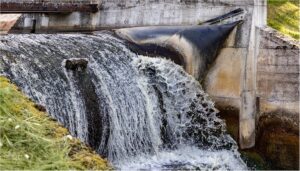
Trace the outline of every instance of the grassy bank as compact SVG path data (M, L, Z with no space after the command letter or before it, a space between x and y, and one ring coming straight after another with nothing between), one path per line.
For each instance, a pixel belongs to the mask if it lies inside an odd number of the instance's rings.
M268 25L277 30L278 30L284 34L292 37L299 40L300 38L300 32L299 28L300 20L299 22L300 16L299 11L300 9L299 0L268 0Z
M66 129L61 126L55 121L48 117L45 113L38 110L34 107L34 103L27 98L7 79L0 76L0 170L9 169L15 169L49 170L60 169L58 170L81 169L96 169L98 170L109 169L107 161L101 158L90 149L82 144L76 139L71 137Z

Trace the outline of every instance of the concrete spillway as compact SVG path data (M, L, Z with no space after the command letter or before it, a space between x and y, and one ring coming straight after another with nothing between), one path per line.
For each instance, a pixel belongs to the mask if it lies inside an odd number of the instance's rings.
M216 117L217 111L214 106L202 89L198 81L188 74L179 66L170 61L159 58L155 59L137 55L128 50L123 41L116 38L107 33L100 33L93 35L70 34L46 35L8 35L0 38L0 73L6 75L18 85L37 102L45 106L52 116L69 128L72 134L89 144L100 154L105 156L119 169L195 169L199 168L206 169L246 169L245 165L239 156L236 144L230 136L226 134L224 121Z

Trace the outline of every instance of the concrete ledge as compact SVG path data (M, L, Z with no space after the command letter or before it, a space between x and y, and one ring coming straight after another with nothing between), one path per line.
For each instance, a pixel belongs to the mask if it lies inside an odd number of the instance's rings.
M93 13L98 11L98 4L89 4L81 3L83 4L69 3L44 3L46 2L41 3L33 2L34 3L26 2L8 2L2 1L0 4L0 13L51 13L69 13L77 11L82 12L91 12Z
M261 27L263 28L259 28L261 37L266 40L260 43L260 48L263 49L291 49L298 50L300 49L300 45L299 41L284 35L278 31L269 27Z

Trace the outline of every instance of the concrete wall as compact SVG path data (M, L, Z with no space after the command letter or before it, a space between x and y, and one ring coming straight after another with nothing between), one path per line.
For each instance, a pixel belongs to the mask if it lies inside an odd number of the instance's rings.
M259 29L260 35L260 40L259 53L257 59L257 95L259 98L259 110L260 114L273 113L280 111L285 113L291 117L299 115L299 60L299 43L298 43L282 36L274 30L269 28Z
M255 119L257 110L256 107L256 67L257 47L259 44L259 34L257 31L257 27L264 26L266 25L266 1L262 0L253 0L252 8L248 8L249 12L242 27L243 28L237 28L236 32L232 33L222 51L221 51L218 59L209 72L203 83L204 87L216 102L217 105L221 111L223 110L238 111L239 129L239 135L237 139L241 148L249 148L255 146L255 130L256 126ZM228 115L232 112L223 112Z
M241 0L237 1L233 0L192 0L178 1L174 2L174 0L98 0L99 8L99 12L93 13L87 13L77 12L62 14L23 14L22 18L15 27L16 30L20 30L23 32L29 31L33 26L29 24L29 20L36 20L36 32L42 32L46 31L48 32L52 30L57 31L95 30L106 28L113 28L156 25L187 25L196 24L200 21L203 21L223 14L240 7L245 9L250 13L252 13L253 5L254 4L253 0Z
M300 47L299 42L286 37L274 30L266 27L264 28L258 28L259 37L259 42L257 60L256 81L257 111L256 115L257 129L256 147L270 164L273 169L286 169L299 170L299 164L299 90L300 82L299 73L299 53Z

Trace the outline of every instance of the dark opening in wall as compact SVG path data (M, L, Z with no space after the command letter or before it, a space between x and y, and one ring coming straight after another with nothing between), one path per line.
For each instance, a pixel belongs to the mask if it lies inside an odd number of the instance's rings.
M36 19L32 19L32 28L30 32L31 33L35 33L36 31Z

